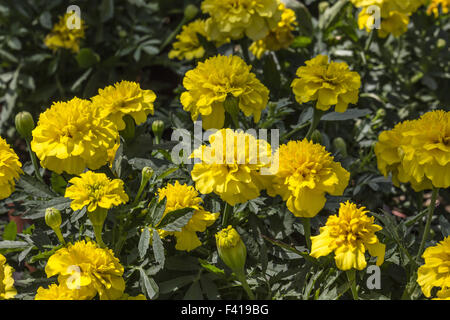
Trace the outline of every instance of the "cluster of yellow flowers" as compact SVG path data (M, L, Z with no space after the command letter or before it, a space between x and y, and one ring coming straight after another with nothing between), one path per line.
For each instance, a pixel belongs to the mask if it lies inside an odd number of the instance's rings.
M450 5L450 0L431 0L431 2L428 7L427 10L427 14L429 15L434 14L435 18L439 16L439 6L441 9L443 14L448 14Z
M61 16L57 24L54 25L52 30L46 37L44 41L45 45L49 48L55 51L61 48L68 49L76 53L79 51L80 47L79 48L80 39L84 38L85 24L83 20L75 13L67 13L63 16Z
M87 168L95 170L106 164L111 158L111 150L116 150L118 146L119 131L125 128L123 117L128 114L135 119L136 125L145 121L149 113L153 114L154 110L153 102L157 96L150 90L142 90L138 83L123 81L99 91L98 95L93 97L92 101L76 98L66 102L56 102L40 115L38 123L32 134L31 148L40 160L41 166L57 173L65 172L76 175L81 173Z
M409 18L416 10L427 2L427 0L350 0L357 7L362 9L358 16L358 24L360 29L366 29L367 32L370 32L377 27L378 31L378 35L383 38L391 34L395 36L399 36L407 31L407 27L409 23ZM380 14L381 22L379 26L375 26L376 20L376 13L375 8L378 8Z
M14 280L12 275L13 271L14 271L12 267L7 264L6 263L6 259L1 253L0 255L0 300L10 299L16 296L17 292L15 288L14 287Z
M23 172L21 168L22 166L17 155L7 142L2 138L0 136L0 199L5 199L11 195L15 188L15 182Z
M398 124L391 130L382 132L375 146L375 152L380 172L386 176L391 172L393 181L396 186L400 183L410 183L414 190L419 191L432 188L433 186L437 188L445 188L450 187L450 112L441 110L436 110L424 114L420 119L407 121Z

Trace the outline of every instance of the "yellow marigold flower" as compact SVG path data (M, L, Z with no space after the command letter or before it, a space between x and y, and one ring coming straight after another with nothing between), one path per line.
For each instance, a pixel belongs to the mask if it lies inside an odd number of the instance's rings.
M166 205L163 217L169 212L185 208L190 208L194 209L194 213L192 217L184 227L179 231L175 231L171 232L163 230L158 230L161 236L174 235L177 241L175 248L178 250L190 251L200 246L201 244L196 232L204 232L208 226L212 225L218 217L220 213L212 213L207 211L201 206L202 200L198 195L198 192L191 186L185 184L181 185L177 180L174 185L169 184L164 188L158 189L159 200L167 199Z
M269 166L271 151L270 145L265 140L257 140L253 135L245 133L241 131L234 131L230 129L222 129L209 137L210 146L202 146L193 152L190 157L200 159L201 163L195 163L191 175L197 190L204 195L213 192L220 196L221 199L232 205L245 202L256 198L260 195L260 191L266 187L264 181L265 177L261 175L261 169Z
M325 111L335 104L335 111L340 112L345 112L349 104L356 104L358 101L358 95L361 84L359 73L350 71L348 65L344 62L328 62L328 57L324 55L318 55L318 56L306 62L306 66L299 67L296 74L298 78L293 80L291 85L296 99L300 104L317 100L316 108Z
M95 170L106 164L108 160L108 150L113 147L118 137L117 129L114 123L100 116L98 109L93 107L90 101L80 99L76 97L67 102L56 102L47 110L41 113L38 124L32 133L33 137L31 144L32 149L40 160L41 166L60 174L64 171L70 174L79 174L84 171L86 167L90 169Z
M66 13L65 15L60 17L58 23L54 25L50 33L46 37L44 41L45 45L49 48L55 51L60 48L68 49L76 53L79 51L79 45L80 39L84 38L85 23L80 17L72 16L76 13ZM79 19L80 24L78 29L77 27L75 19Z
M214 41L229 38L236 40L246 36L255 41L262 39L268 34L270 30L274 28L281 18L281 12L278 8L278 0L261 0L257 1L251 0L204 0L201 5L203 13L209 14L211 18L207 20L207 33Z
M17 155L7 142L2 138L0 136L0 199L4 199L10 196L15 189L15 180L19 180L19 175L23 173L21 168L22 166Z
M124 190L124 184L122 180L118 179L111 180L103 173L97 173L90 171L80 174L80 177L74 177L68 182L73 185L66 188L65 197L72 199L71 206L72 210L79 210L86 206L89 212L93 212L99 207L106 209L128 202L129 199Z
M377 157L378 168L382 174L386 176L391 172L393 183L397 186L401 183L410 183L414 190L419 191L426 189L431 189L433 186L437 188L448 188L450 184L450 112L446 112L442 110L436 110L424 114L420 119L408 121L398 124L391 130L382 132L375 146L375 153Z
M424 252L422 256L425 262L418 270L418 276L417 281L426 297L430 297L432 288L437 287L442 288L438 294L438 298L448 298L450 289L450 237L446 237L445 239L434 246L428 247Z
M348 201L345 203L341 203L338 215L329 216L325 226L320 228L320 234L316 236L311 237L312 243L311 256L315 258L326 256L332 252L335 252L335 261L338 268L342 270L349 270L353 268L359 270L363 270L367 264L364 253L367 249L371 256L377 257L376 265L379 266L383 263L385 252L385 245L379 242L375 232L379 231L383 228L378 225L374 224L374 217L367 217L365 207L357 208L356 204L351 203Z
M427 13L428 15L435 14L433 15L437 18L439 15L439 7L440 5L443 14L447 14L449 11L450 4L450 0L431 0L431 2L428 7L427 9Z
M366 29L367 32L371 32L374 28L375 18L375 13L373 12L369 13L369 6L377 6L380 10L381 25L379 26L378 35L383 38L391 34L397 37L406 32L409 21L409 16L417 10L421 6L425 4L426 0L350 0L357 7L362 9L358 16L358 25L360 29Z
M115 144L112 148L108 149L107 153L108 155L108 161L107 161L110 167L111 168L112 168L115 158L118 148L119 150L120 144L120 139L118 139Z
M261 112L266 107L269 97L269 90L256 78L255 74L250 72L251 66L247 65L239 56L226 56L218 55L198 64L196 68L187 72L183 80L183 84L187 91L181 94L181 101L183 109L190 112L192 120L196 121L199 115L202 115L203 129L209 129L213 128L220 129L223 127L225 118L225 109L224 105L226 98L233 97L238 100L238 108L248 117L253 115L255 124L260 120Z
M94 242L82 240L69 245L56 251L49 259L45 268L47 277L58 275L58 283L66 285L70 290L79 289L84 290L86 299L92 299L98 293L101 300L112 300L120 298L123 294L125 287L125 283L122 276L124 271L123 267L115 256L112 250L99 248Z
M267 36L259 40L252 43L249 49L259 60L265 51L276 51L281 49L288 48L294 40L294 36L292 32L297 24L295 13L292 9L286 8L284 4L280 2L279 8L282 12L281 20L280 20L275 28L271 30Z
M92 299L92 291L87 289L86 287L81 288L77 289L77 288L70 289L64 284L52 284L47 288L39 287L35 296L34 300L88 300Z
M16 289L14 287L14 280L12 274L14 270L12 267L7 264L6 263L6 259L1 253L0 256L0 300L10 299L14 297L17 293Z
M205 53L205 49L199 41L198 34L204 37L205 39L210 40L206 31L206 20L198 19L184 26L183 26L180 34L176 36L177 41L173 43L173 48L168 55L169 59L188 60L199 59L203 57Z
M122 118L126 115L130 115L135 121L137 125L144 123L147 119L148 114L154 114L154 103L156 96L152 90L143 90L138 83L127 81L122 81L119 83L115 83L114 86L108 86L103 89L99 89L98 94L92 98L93 105L100 110L100 116L108 118L114 122L119 130L124 130L126 125Z
M324 206L326 202L325 192L331 195L342 195L349 182L350 173L343 168L340 163L336 162L329 152L326 151L325 147L305 139L301 141L290 141L286 144L281 145L274 155L279 162L279 167L277 172L273 172L272 185L267 189L270 196L280 195L286 203L289 210L297 217L315 217Z

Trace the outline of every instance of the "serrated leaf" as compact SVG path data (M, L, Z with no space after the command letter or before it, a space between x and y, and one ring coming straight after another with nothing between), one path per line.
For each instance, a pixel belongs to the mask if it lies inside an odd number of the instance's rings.
M5 241L0 241L0 249L15 249L26 248L30 245L28 242L22 241L17 241L3 240Z
M371 110L367 109L346 109L348 110L342 113L336 112L332 112L328 113L323 116L322 116L321 120L328 121L343 121L357 118L365 116L371 113Z
M138 250L139 252L140 258L143 258L147 252L150 242L150 238L151 236L148 228L144 228L143 232L141 234L138 246Z
M22 189L25 193L30 194L36 197L54 197L56 194L50 190L50 188L30 175L24 174L22 175L21 175L19 180L16 185L18 187Z
M155 260L162 266L160 267L164 267L165 261L165 256L164 247L158 232L156 231L158 230L153 230L153 237L152 246L155 258Z
M34 247L35 246L31 245L28 247L20 253L18 257L18 261L19 263L23 261L29 253Z
M161 180L165 178L171 174L175 172L180 168L177 167L174 167L170 168L165 171L160 175L157 178L157 180Z
M190 208L185 208L177 210L166 213L157 227L166 231L180 231L189 221L194 213L194 209Z
M151 224L153 226L154 226L158 225L162 218L164 213L167 200L166 196L165 198L160 201L159 200L155 200L155 203L154 201L150 216Z
M13 241L16 239L17 231L17 225L14 221L10 221L5 227L3 233L2 238L3 236L3 240L8 240Z

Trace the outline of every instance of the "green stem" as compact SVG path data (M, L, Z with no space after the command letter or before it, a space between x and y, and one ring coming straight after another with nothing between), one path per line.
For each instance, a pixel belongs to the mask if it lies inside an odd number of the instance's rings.
M309 252L311 252L311 233L310 218L301 218L302 223L304 228L304 234L307 246Z
M304 124L299 126L294 128L294 129L287 133L281 136L280 140L283 142L284 141L291 137L292 135L301 130L309 125L310 124L306 123Z
M439 188L437 188L433 187L432 191L432 195L431 202L428 209L428 213L425 227L424 231L420 245L419 250L417 254L416 259L417 260L420 258L423 253L426 241L429 235L431 227L431 223L434 211L437 198L439 192Z
M226 228L228 226L228 222L231 215L233 211L233 206L232 206L227 203L225 203L225 205L223 215L222 224L222 228Z
M248 46L246 41L247 40L243 39L239 42L243 55L244 59L247 64L249 64L251 63L249 54L248 50Z
M173 39L179 32L181 28L187 21L187 20L184 16L183 18L175 29L168 37L161 46L160 49L160 51L163 51L164 49Z
M305 137L308 141L311 138L312 134L317 127L323 114L324 114L324 111L314 108L313 118L312 119L310 127Z
M355 269L351 269L346 272L349 282L351 282L351 290L354 301L359 299L356 284L356 271Z
M101 248L105 248L106 246L103 241L102 238L102 225L93 225L93 227L97 243Z
M249 286L244 273L242 272L236 273L237 277L241 283L241 285L246 292L250 300L256 300L256 298L253 293Z
M61 244L65 245L66 243L63 237L61 230L58 228L57 228L53 229L53 230L57 236Z
M25 139L28 151L30 155L31 160L33 165L36 177L38 180L44 183L44 181L40 173L40 170L35 153L32 151L29 139Z

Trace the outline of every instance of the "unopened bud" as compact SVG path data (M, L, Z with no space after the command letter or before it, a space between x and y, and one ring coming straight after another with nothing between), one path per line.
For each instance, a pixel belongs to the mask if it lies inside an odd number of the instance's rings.
M333 140L333 145L336 150L344 157L347 157L348 155L347 151L347 147L346 143L343 138L339 137L338 137Z
M152 124L152 130L156 138L157 136L158 140L160 139L164 131L165 125L163 121L161 120L154 120Z
M311 136L311 141L314 143L318 144L322 144L322 136L319 130L315 129Z
M184 16L187 22L195 18L196 15L198 14L199 10L195 5L190 4L186 6L184 12Z
M243 274L245 265L247 252L245 245L242 240L240 236L234 228L230 224L227 228L223 229L215 235L218 253L223 262L231 269L236 273Z
M32 131L35 127L35 124L32 115L28 112L24 111L18 113L15 118L15 124L17 132L24 138L29 140L32 136Z
M61 214L60 211L54 208L47 208L45 212L45 221L47 225L48 226L53 229L59 229L60 226L62 222Z
M148 182L153 175L154 171L151 167L144 167L142 170L142 181L145 185Z

